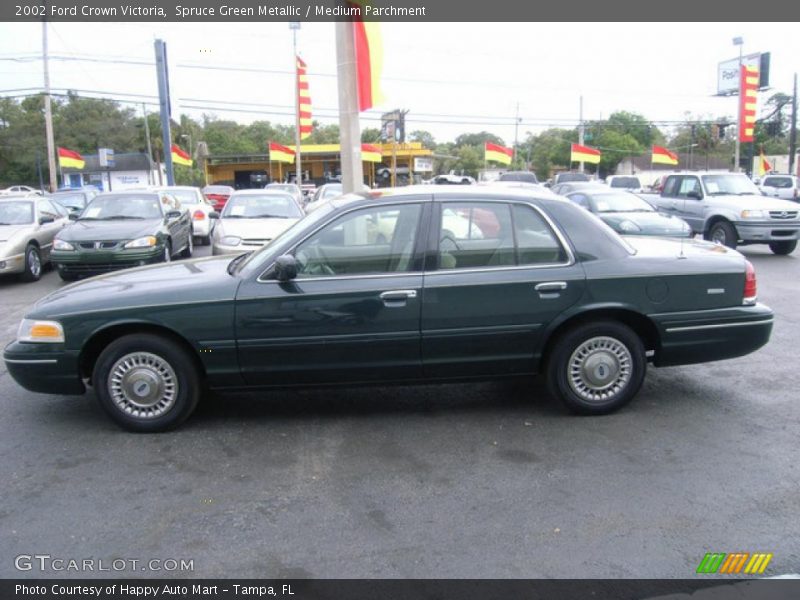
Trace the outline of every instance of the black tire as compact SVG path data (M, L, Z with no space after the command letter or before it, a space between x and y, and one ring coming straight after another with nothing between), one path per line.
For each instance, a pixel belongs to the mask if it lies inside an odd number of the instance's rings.
M160 432L176 427L192 414L195 409L201 394L201 383L196 364L184 349L174 342L162 336L150 334L132 334L117 339L104 349L98 359L93 372L92 380L98 402L107 414L121 427L131 432ZM136 386L140 386L142 397L136 397L139 393Z
M792 253L796 248L797 244L797 240L788 240L786 241L774 241L769 243L769 247L772 252L777 255L787 255Z
M164 253L162 258L162 262L166 263L171 262L172 258L172 244L168 239L165 244Z
M73 274L65 273L61 271L58 271L59 276L63 281L68 282L73 282L77 280L78 276Z
M180 256L183 258L191 258L193 253L193 235L190 234L188 237L187 245L181 252Z
M597 415L610 413L627 404L638 392L643 382L647 367L644 345L638 335L626 325L613 321L598 321L577 326L562 334L552 347L546 367L547 384L551 394L560 399L571 412L588 415ZM594 372L586 373L587 364L594 367Z
M20 277L23 282L32 282L37 281L41 278L42 266L41 252L37 246L33 244L28 244L25 251L24 262L24 270Z
M718 221L712 225L708 231L707 240L712 241L717 241L727 247L734 249L737 247L738 237L736 230L728 221Z

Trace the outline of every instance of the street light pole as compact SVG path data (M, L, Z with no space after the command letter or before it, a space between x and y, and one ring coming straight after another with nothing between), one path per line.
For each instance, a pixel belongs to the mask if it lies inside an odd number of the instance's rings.
M289 26L292 31L293 39L293 61L295 77L295 150L296 180L295 182L298 187L302 186L301 140L300 123L300 107L299 84L297 61L297 32L300 28L300 22L289 22Z
M355 48L352 22L335 22L339 111L342 184L344 193L351 193L361 188L363 184L363 167L361 157L360 131Z
M737 80L738 82L737 96L739 99L736 112L736 129L734 167L734 172L739 172L740 152L740 140L741 112L740 108L742 103L741 92L742 83L741 78L742 68L743 38L738 36L733 38L733 44L739 47L738 74Z
M44 82L45 90L44 103L46 138L48 160L49 180L50 191L54 193L57 189L56 167L54 137L52 117L50 87L50 83L48 57L48 34L47 21L42 21L42 43Z

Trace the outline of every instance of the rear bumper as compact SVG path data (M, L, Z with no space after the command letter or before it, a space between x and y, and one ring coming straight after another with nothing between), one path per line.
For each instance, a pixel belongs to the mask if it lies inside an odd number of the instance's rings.
M745 306L731 308L649 315L660 333L660 346L655 353L654 362L655 366L667 366L698 363L734 358L751 353L765 345L769 340L772 331L774 314L767 306L760 304Z
M775 221L762 223L749 223L739 222L735 224L739 238L746 242L790 241L800 239L800 225L795 221L781 223L781 221L776 219Z
M14 380L25 389L35 392L53 394L83 394L86 390L79 374L78 355L67 351L57 345L25 343L15 341L6 346L3 356L7 370Z

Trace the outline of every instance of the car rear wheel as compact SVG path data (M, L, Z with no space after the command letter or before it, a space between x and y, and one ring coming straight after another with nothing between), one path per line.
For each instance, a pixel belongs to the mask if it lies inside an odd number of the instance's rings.
M41 254L38 247L30 243L26 248L24 260L24 269L21 277L22 281L29 282L37 281L41 278L42 268Z
M149 334L136 334L122 337L110 344L100 355L93 373L93 383L100 405L115 422L125 429L135 432L155 432L168 430L180 424L194 411L200 396L200 380L193 359L177 344L161 336Z
M547 382L551 393L562 401L571 411L581 414L594 415L610 413L628 403L636 394L642 385L646 372L645 348L639 336L627 326L613 321L602 321L578 326L568 331L557 340L551 351L547 366Z
M797 240L789 240L785 241L775 241L769 243L770 250L777 255L787 255L792 253L796 248L797 244Z
M186 247L182 250L181 255L182 258L191 258L193 253L193 235L189 234L188 239Z
M736 249L738 238L736 231L732 225L725 221L719 221L714 223L709 230L707 240L718 243L733 249Z

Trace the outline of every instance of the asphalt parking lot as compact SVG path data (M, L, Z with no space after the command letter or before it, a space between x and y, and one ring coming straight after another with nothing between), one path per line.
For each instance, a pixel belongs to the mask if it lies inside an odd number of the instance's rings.
M19 388L0 364L0 477L3 501L0 510L0 576L80 576L84 573L15 570L16 555L45 554L66 559L193 559L192 572L110 572L102 575L225 577L372 577L515 578L519 577L690 578L706 552L773 552L767 575L800 572L800 465L797 345L800 335L800 251L783 258L757 246L742 249L757 269L759 298L777 312L772 342L754 355L734 360L687 367L651 369L639 397L619 413L603 417L569 417L538 381L382 388L291 391L220 396L202 403L194 417L177 432L140 436L120 431L101 411L92 398L36 395ZM49 270L37 284L0 279L0 342L11 342L20 318L35 300L64 284Z

